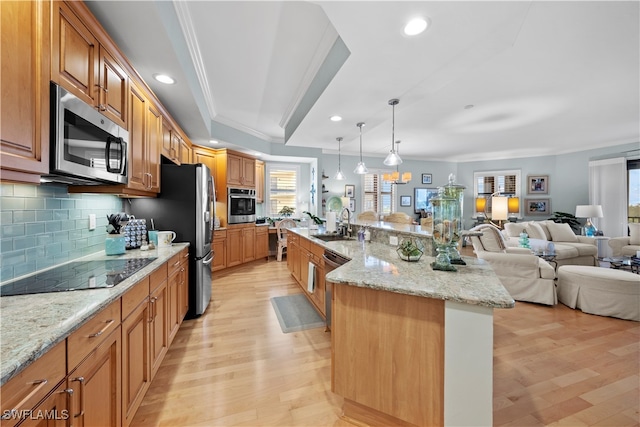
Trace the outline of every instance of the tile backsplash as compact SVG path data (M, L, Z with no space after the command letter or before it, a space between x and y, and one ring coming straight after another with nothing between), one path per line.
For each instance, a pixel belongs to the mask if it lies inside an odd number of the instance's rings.
M68 261L103 250L106 234L107 214L123 211L123 200L115 196L96 194L68 194L66 185L54 184L29 185L15 184L0 184L0 281L5 281L31 273L50 266ZM96 228L89 231L89 214L96 214Z

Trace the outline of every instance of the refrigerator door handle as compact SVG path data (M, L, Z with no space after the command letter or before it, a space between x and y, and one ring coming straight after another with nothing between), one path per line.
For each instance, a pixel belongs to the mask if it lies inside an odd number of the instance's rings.
M211 250L209 259L206 258L206 256L204 260L203 258L203 264L206 265L210 265L213 260L216 252L212 251Z

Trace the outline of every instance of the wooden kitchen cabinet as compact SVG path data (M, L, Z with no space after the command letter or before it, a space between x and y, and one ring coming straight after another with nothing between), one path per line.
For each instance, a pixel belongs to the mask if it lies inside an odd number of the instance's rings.
M255 226L254 224L249 224L251 225L242 229L242 259L243 263L249 262L255 260L255 247L256 243Z
M212 249L215 255L212 264L212 271L217 271L223 269L227 267L227 252L226 248L227 244L227 230L214 230L214 235L212 243Z
M169 300L167 282L167 263L150 275L150 286L151 292L149 298L149 320L150 334L149 332L150 343L149 347L150 353L150 358L151 380L154 377L162 361L168 350L169 342Z
M195 146L197 147L193 147L192 152L191 159L192 157L192 163L201 163L206 165L211 171L211 175L215 177L216 167L217 167L216 160L216 155L214 151L203 147L199 147Z
M0 1L0 25L2 29L0 40L0 85L2 92L0 103L4 108L0 108L0 158L1 178L4 183L10 181L32 183L39 183L40 175L48 173L49 168L50 72L50 17L51 1L38 0L29 2L11 1Z
M181 325L189 309L189 254L187 250L185 250L182 255L182 261L180 265L179 272L178 292L179 298L178 302L179 306L179 314L178 318Z
M72 396L74 394L72 389L68 388L66 382L63 382L42 402L32 409L33 416L27 418L19 425L22 427L66 427L71 425L75 426L77 424L72 424L70 412L74 409L71 403ZM3 422L2 425L10 425L12 421L7 422ZM38 414L47 414L47 417L43 416L39 419Z
M240 226L230 225L227 230L227 267L230 267L241 264L243 261L243 228Z
M73 390L73 400L71 420L73 426L119 426L121 421L121 329L119 323L99 346L93 350L83 362L68 375L68 387ZM70 347L69 352L74 351Z
M227 186L255 187L255 159L236 155L235 154L227 153Z
M167 117L163 117L162 124L162 149L161 153L162 155L176 164L186 164L191 163L191 147L171 125L169 120Z
M255 168L255 176L256 198L256 203L264 203L265 183L265 165L264 161L255 159L255 163L256 167Z
M288 233L287 250L287 265L290 272L301 288L307 297L323 316L325 315L325 273L323 257L324 251L324 247L304 238ZM310 263L315 266L314 283L314 288L313 292L309 292L309 273Z
M171 344L188 310L188 260L189 256L188 249L185 249L179 253L173 256L167 263L168 267L167 292L168 301L167 324L169 345Z
M128 128L127 102L128 76L120 64L76 14L66 2L56 1L54 5L53 18L53 33L51 79L90 105L94 107L107 117L126 129Z
M268 226L255 226L255 259L263 258L268 259L269 253L269 230Z
M180 139L180 149L179 151L180 155L179 159L181 164L189 164L193 162L191 160L192 156L192 149L191 145L189 141L184 139Z
M287 260L287 266L290 272L296 281L300 281L300 267L301 249L299 245L300 238L293 233L287 233L287 245L286 254Z

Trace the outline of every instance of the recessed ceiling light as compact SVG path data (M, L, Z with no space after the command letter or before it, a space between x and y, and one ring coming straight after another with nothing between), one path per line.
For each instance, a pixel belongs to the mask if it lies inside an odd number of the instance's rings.
M334 115L330 117L330 120L334 122L337 122L342 120L342 117L337 115Z
M175 82L175 80L171 77L167 75L163 74L154 74L153 77L158 81L165 84L174 84Z
M211 139L213 140L208 141L213 144L217 144L220 142L216 140Z
M423 18L415 18L408 22L404 28L404 34L410 36L414 36L419 34L425 31L428 25L428 21Z
M465 105L464 108L465 109L470 109L474 107L474 105L472 104L467 104L469 105Z

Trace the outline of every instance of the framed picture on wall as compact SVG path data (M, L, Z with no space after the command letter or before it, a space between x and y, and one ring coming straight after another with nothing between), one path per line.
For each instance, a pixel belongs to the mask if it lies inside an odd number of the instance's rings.
M350 198L349 203L349 209L352 213L355 212L356 206L356 202L355 198Z
M525 199L525 215L548 215L551 213L550 204L550 199Z
M537 176L528 176L527 179L528 183L527 190L527 194L548 194L549 179L549 175L539 175Z
M411 196L400 196L400 206L402 207L406 207L411 206Z
M431 198L436 197L438 193L437 188L414 188L414 213L420 213L422 209L428 212L432 212L432 207L430 203Z
M432 184L432 174L428 173L423 173L422 176L422 184Z
M351 198L355 197L355 185L345 185L345 197L347 197Z

